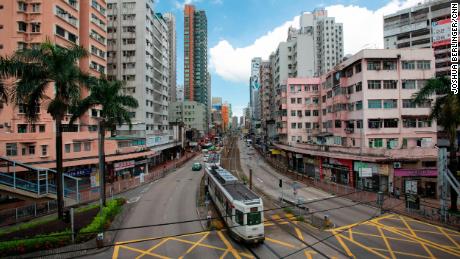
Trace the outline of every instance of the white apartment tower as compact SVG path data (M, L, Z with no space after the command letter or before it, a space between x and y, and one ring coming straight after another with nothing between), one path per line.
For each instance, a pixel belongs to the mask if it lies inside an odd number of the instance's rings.
M171 13L165 13L163 16L165 19L168 26L168 31L169 31L168 35L169 47L169 59L170 63L169 70L169 81L170 83L169 88L169 92L170 102L176 102L177 81L176 83L177 74L177 70L176 65L177 59L176 52L177 54L176 39L176 20L175 16Z
M153 11L154 0L140 0L136 1L124 0L108 0L108 75L112 77L126 82L125 94L130 94L138 100L139 106L136 110L132 111L134 130L144 136L160 134L168 130L168 108L170 55L168 26L162 15Z
M413 7L401 10L395 13L384 16L384 48L389 49L414 48L434 48L436 76L448 76L450 73L450 36L449 32L451 16L450 15L450 6L451 0L427 0Z

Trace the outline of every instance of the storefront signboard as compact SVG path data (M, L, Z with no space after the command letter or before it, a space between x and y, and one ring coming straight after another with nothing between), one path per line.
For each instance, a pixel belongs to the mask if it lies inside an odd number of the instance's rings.
M99 172L94 172L92 173L91 174L90 179L91 183L91 187L98 187L100 182L99 179Z
M389 175L389 168L388 164L381 164L371 163L359 161L354 161L353 166L354 166L354 170L360 172L360 168L371 168L373 174Z
M394 175L400 177L436 177L437 175L437 169L394 169Z
M159 136L147 137L146 141L146 145L147 147L151 147L155 146L162 145L169 143L172 136L168 135L163 135L165 136Z
M303 158L303 155L301 154L295 154L295 158Z
M280 150L275 149L271 149L271 154L273 155L277 155L281 154Z
M415 180L406 180L405 183L405 192L408 193L417 194L417 181Z
M93 170L92 168L80 168L76 169L73 169L66 172L64 173L67 175L75 177L79 177L90 176Z
M373 168L360 168L359 172L359 176L362 177L372 177L373 170L371 169Z
M114 163L114 169L115 171L119 171L125 169L131 168L135 166L135 161L133 160L128 160L130 161L125 161Z

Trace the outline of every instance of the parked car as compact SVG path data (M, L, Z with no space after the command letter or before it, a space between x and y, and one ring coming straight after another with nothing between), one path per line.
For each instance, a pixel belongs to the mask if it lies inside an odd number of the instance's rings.
M197 163L199 162L195 163L192 165L192 171L199 171L203 168L202 167L201 163Z

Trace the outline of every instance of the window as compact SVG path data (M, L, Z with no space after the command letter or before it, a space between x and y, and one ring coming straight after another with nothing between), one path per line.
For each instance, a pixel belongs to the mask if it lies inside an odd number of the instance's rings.
M381 81L379 80L368 80L368 89L381 89Z
M367 69L370 70L380 70L380 63L382 62L378 61L368 61L367 64Z
M302 102L302 98L297 98L297 104L301 104Z
M309 110L305 110L305 116L311 116L311 111Z
M18 133L27 133L27 124L18 124Z
M39 33L40 31L40 23L31 23L31 29L33 33Z
M394 149L398 148L398 139L391 138L393 139L387 139L387 149Z
M26 3L23 1L18 1L18 11L25 12L27 11L27 3Z
M377 109L382 108L382 100L380 99L372 99L368 100L368 108L371 109Z
M402 69L405 70L414 70L415 68L415 61L402 61Z
M397 89L397 80L384 80L383 83L383 88L386 89Z
M417 69L426 70L432 69L431 68L431 62L428 60L420 60L422 61L417 61Z
M397 128L398 126L398 120L396 119L384 119L384 127L387 128Z
M291 116L296 116L296 111L295 110L291 110Z
M240 211L237 209L235 209L235 219L236 223L240 225L244 225L244 213Z
M56 35L63 37L65 37L65 30L61 27L56 25Z
M402 89L416 89L416 81L414 80L403 80L402 83Z
M363 106L363 102L361 101L357 101L356 104L356 110L362 110Z
M6 155L9 156L17 156L17 143L6 143Z
M261 224L261 213L259 212L251 212L247 214L247 224L250 225L256 225Z
M417 88L418 89L422 89L426 84L427 80L416 80Z
M297 123L291 123L291 127L292 129L296 129Z
M341 128L341 120L335 120L335 128Z
M356 92L358 92L362 91L362 83L360 82L359 81L356 85Z
M32 6L32 12L36 12L34 13L40 12L40 3L33 3Z
M406 118L408 119L403 119L403 127L406 128L416 128L417 124L417 122L415 118Z
M48 156L48 152L47 154L48 149L48 145L41 145L41 156Z
M91 143L89 142L85 142L84 145L84 151L90 151L91 149Z
M28 149L28 154L31 155L35 155L35 145L29 145L27 149Z
M80 152L81 150L81 143L73 143L73 152Z
M297 128L300 129L302 128L302 123L298 123Z
M65 153L70 153L71 151L71 144L65 144Z
M382 148L383 146L383 139L379 138L371 138L373 139L369 139L369 147L372 148Z
M291 104L295 104L296 100L295 98L291 98Z
M379 119L369 119L368 122L368 128L375 129L382 128L382 121Z
M39 125L39 131L40 133L44 133L45 131L45 125Z
M313 110L313 116L319 116L319 110Z
M305 103L306 105L310 105L311 103L311 98L305 98Z
M363 120L357 120L356 123L356 128L362 128L363 126Z
M21 32L26 32L27 30L27 23L20 21L18 23L17 21L18 27L18 31Z
M402 103L403 108L416 108L416 106L415 102L411 99L404 99L403 98Z
M432 123L430 119L426 118L419 118L417 122L417 126L420 128L429 127L431 127Z
M422 101L417 105L420 108L430 108L431 106L431 99L426 99Z
M392 109L397 108L397 99L385 99L387 100L383 100L383 107L386 109Z
M383 61L383 70L396 70L396 62L394 61Z
M355 65L355 73L360 73L362 71L362 67L361 63L359 63Z
M306 122L305 124L305 128L308 129L310 129L312 125L311 124L310 122Z

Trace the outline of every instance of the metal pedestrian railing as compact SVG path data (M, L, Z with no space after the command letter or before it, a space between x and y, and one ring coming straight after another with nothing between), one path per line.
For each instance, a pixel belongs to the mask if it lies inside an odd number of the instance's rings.
M10 187L14 190L16 189L28 192L39 198L49 194L56 194L55 176L56 172L55 170L43 168L38 168L0 156L0 185L4 185ZM64 197L73 199L79 202L79 197L78 193L79 185L78 178L63 174L62 181L63 183Z

